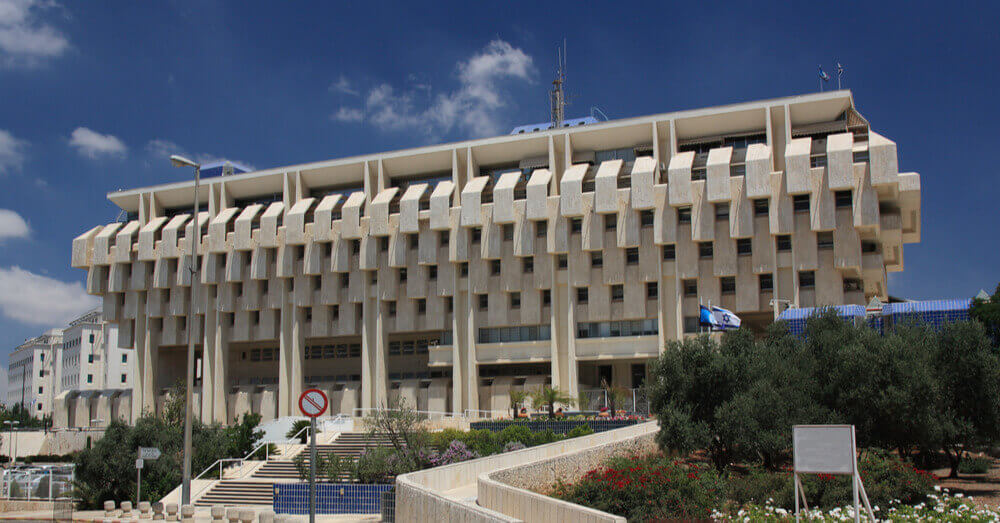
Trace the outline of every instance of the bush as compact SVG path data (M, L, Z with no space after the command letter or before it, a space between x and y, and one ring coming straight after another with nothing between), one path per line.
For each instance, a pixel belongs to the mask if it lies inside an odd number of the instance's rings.
M992 466L992 459L985 457L972 457L963 459L959 467L959 471L964 474L983 474L988 472Z
M511 452L528 448L524 444L518 441L509 441L504 447L503 452Z
M481 457L476 453L471 451L465 443L455 439L444 452L433 455L430 459L432 466L442 466L469 460Z
M566 434L566 438L573 438L590 435L594 433L594 431L588 424L582 424L575 427Z
M391 448L382 447L369 449L360 455L355 466L355 476L360 483L371 484L390 484L394 482L396 476L417 470L419 467L409 458L410 454L401 455Z
M608 466L587 472L581 480L574 484L557 484L553 495L561 499L625 517L630 521L645 521L658 518L672 518L697 519L710 517L714 509L722 506L724 489L720 478L714 470L696 465L686 465L662 456L608 461Z
M510 425L497 434L497 440L499 445L504 446L511 442L529 443L533 441L533 435L530 429L523 425Z

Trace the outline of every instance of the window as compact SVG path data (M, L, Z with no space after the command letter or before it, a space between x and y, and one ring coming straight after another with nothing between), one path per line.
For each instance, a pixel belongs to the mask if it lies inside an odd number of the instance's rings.
M647 282L646 287L647 299L658 299L658 286L657 282Z
M655 335L659 332L656 318L648 319L602 322L582 322L577 324L577 338L585 339L590 338Z
M439 233L439 247L445 247L449 246L450 242L450 235L449 231L443 231Z
M668 261L676 260L675 244L667 244L662 247L663 255L663 260Z
M431 281L436 281L437 279L438 273L438 269L436 265L433 265L428 267L428 279Z
M806 194L800 195L793 195L793 212L809 212L810 195Z
M460 276L463 277L468 277L469 271L469 266L468 262L461 262L460 265Z
M127 363L127 358L128 358L127 354L123 354L121 358L121 363L123 363L123 364Z
M690 206L685 207L679 207L677 210L677 218L679 224L691 224L691 214L692 210Z
M399 283L403 283L407 282L407 269L405 268L400 268L399 271Z
M387 252L389 247L389 242L387 237L382 237L378 239L379 244L379 248L381 252Z
M93 383L93 376L92 374L88 374L87 377L87 383Z
M843 292L859 292L863 290L863 283L861 279L853 278L843 278Z
M38 387L38 394L43 394L44 387L43 389L43 387Z
M95 340L95 336L94 334L90 334L89 337L89 343L93 344Z
M545 238L547 230L547 223L544 221L539 221L535 223L535 238Z
M488 294L479 294L478 297L478 308L481 310L487 310L489 303Z
M88 354L88 364L90 364L94 363L94 355L92 354Z
M700 327L699 320L699 316L685 316L683 320L684 332L687 333L697 333Z
M735 277L723 277L720 279L721 289L721 293L725 295L728 294L735 294L736 290L736 286Z
M388 301L387 303L386 301L387 309L387 315L393 318L396 314L396 302L394 301Z
M683 292L685 297L696 297L698 293L697 279L686 279L682 281L683 288Z
M835 204L836 208L851 208L853 203L853 194L851 190L844 190L840 191L835 191Z
M521 303L521 296L519 292L514 292L510 294L510 309L515 310L520 309Z
M481 238L482 231L480 227L473 227L471 230L471 243L475 244L480 242Z
M45 353L40 353L39 356L39 360L40 362L44 362Z
M454 304L453 297L449 296L445 298L446 306L446 312L448 313L452 313L454 308Z
M858 151L853 153L853 163L865 163L869 161L869 153L866 149L865 151Z
M526 257L522 259L522 272L525 274L529 274L533 273L533 265L534 267L533 257Z
M773 274L759 274L759 288L761 292L773 292Z
M342 273L340 277L340 281L341 287L346 289L349 285L349 279L350 281L349 274L347 273Z
M417 308L418 314L425 314L426 312L427 306L426 299L421 298L416 300L417 302Z
M777 251L782 252L791 251L792 245L791 235L779 235L776 237L777 247Z
M612 231L616 229L617 223L617 215L613 214L609 214L604 216L604 227L605 231Z
M799 283L801 288L815 288L815 271L799 271Z
M816 155L810 157L810 167L813 168L819 167L823 167L827 165L827 159L826 155Z
M861 241L861 247L862 253L874 253L878 251L878 246L876 242L870 241Z
M612 302L624 302L624 294L623 285L619 284L611 285L611 296Z
M570 218L570 225L571 233L577 233L581 232L582 228L582 218Z
M370 283L373 285L377 284L378 278L378 276L377 271L372 271L370 274Z
M500 260L492 260L490 261L491 269L491 275L499 275L501 272L501 264Z
M768 216L769 212L769 200L765 198L753 200L754 210L754 216L757 217L764 216Z
M599 268L603 266L603 257L601 252L597 251L591 253L591 268Z
M715 218L718 220L729 220L729 203L715 203L714 206Z
M589 292L587 287L577 287L577 304L587 304L589 299Z
M566 269L568 266L568 258L566 254L559 254L557 257L557 263L558 269Z
M418 234L410 234L409 237L409 245L410 249L418 249L418 246L419 238Z
M352 253L356 255L359 254L360 250L360 240L352 240L351 243Z
M639 249L635 247L626 249L626 261L627 265L639 265Z
M120 382L122 383L126 383L127 381L127 374L121 374L120 378Z
M339 319L339 305L332 305L331 308L330 315L331 319L335 321ZM257 316L259 320L259 311Z
M514 226L511 224L503 224L503 240L513 240L514 232Z
M698 242L699 250L699 257L703 259L711 259L713 256L713 242Z
M542 290L542 302L543 306L547 306L551 304L551 290L549 289L546 289Z
M641 227L652 227L654 224L654 211L650 210L644 210L640 212L640 219Z
M817 235L817 243L818 249L823 250L833 249L834 245L833 231L827 231L825 232L819 232Z
M37 410L40 411L42 411L43 407L43 404L41 403L40 402L37 406Z
M478 343L498 343L517 342L538 341L551 339L551 330L550 325L527 325L503 327L480 328L478 331Z
M744 238L742 239L737 239L737 254L740 256L752 255L752 240L748 238Z

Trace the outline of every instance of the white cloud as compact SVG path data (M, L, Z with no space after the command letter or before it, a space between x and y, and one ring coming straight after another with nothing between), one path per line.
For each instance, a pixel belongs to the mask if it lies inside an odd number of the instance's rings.
M344 122L360 122L365 118L362 109L354 107L340 107L337 112L330 116L334 120Z
M118 138L110 134L102 134L84 127L78 127L72 133L69 143L70 146L76 149L79 154L93 159L97 159L103 156L118 157L123 157L127 155L127 146Z
M353 96L360 96L360 92L356 89L352 87L351 83L345 76L341 75L337 81L331 84L330 91L337 92Z
M28 143L15 137L8 131L0 129L0 175L13 170L20 169L24 161L25 153Z
M40 11L56 6L54 2L38 0L0 0L0 64L11 66L35 66L41 64L44 60L62 55L69 47L69 42L58 29L38 20Z
M376 86L366 94L364 114L367 122L384 131L416 130L428 134L442 134L457 130L473 136L498 135L505 123L502 110L508 103L507 96L502 87L502 82L511 81L532 82L535 70L532 58L521 50L498 38L467 60L456 64L459 88L432 98L419 95L419 90L429 95L430 85L419 84L401 92L385 82ZM357 116L360 110L343 107L332 116L334 120L349 122L362 121Z
M96 306L100 302L97 298L86 294L82 284L78 282L65 282L25 270L17 266L6 268L0 268L0 313L6 317L22 323L36 325L62 325L83 312Z
M0 243L7 239L25 238L29 237L30 229L27 223L17 212L6 209L0 209Z
M188 151L183 147L172 141L164 139L155 139L148 142L145 148L148 153L155 158L161 159L165 162L172 155L178 154L184 156L202 164L223 160L227 160L231 162L237 163L251 170L256 170L255 166L248 162L237 159L225 157L209 153L193 153Z

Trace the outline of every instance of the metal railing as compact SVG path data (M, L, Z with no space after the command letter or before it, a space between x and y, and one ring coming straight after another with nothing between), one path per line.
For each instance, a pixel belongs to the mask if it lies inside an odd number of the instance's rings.
M9 499L44 500L71 499L73 495L75 475L75 465L60 465L55 466L21 469L4 469L0 481L0 498Z
M648 416L650 412L649 402L644 388L627 389L621 405L615 405L616 410L624 410L630 413L640 414ZM580 391L579 399L580 401L579 409L583 411L589 411L598 410L611 407L607 391L606 389L589 389Z

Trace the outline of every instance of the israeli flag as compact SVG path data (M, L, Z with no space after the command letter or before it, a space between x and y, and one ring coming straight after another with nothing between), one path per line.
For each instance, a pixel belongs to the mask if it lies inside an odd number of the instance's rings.
M829 75L823 70L822 66L820 66L819 69L819 78L825 82L828 82L830 79Z
M741 319L729 310L715 306L711 306L711 314L715 322L716 327L722 330L735 329L739 329L741 325Z
M711 309L703 305L700 305L699 325L708 326L713 329L720 328L716 318Z

